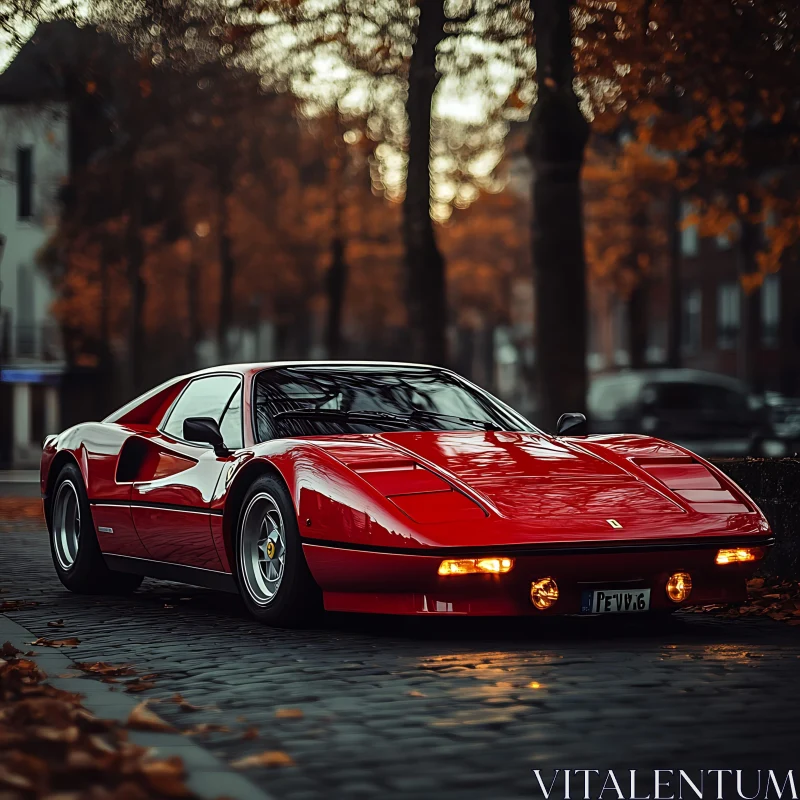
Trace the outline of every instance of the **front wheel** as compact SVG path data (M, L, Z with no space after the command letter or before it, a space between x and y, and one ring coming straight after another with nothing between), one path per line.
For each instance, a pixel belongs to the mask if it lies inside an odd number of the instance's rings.
M136 590L144 579L140 576L113 572L105 564L96 536L90 508L81 474L76 465L68 464L63 467L55 482L50 519L50 539L53 562L60 581L70 591L83 594L126 594Z
M295 510L287 489L277 477L265 474L254 482L244 499L236 533L236 575L240 593L250 613L260 622L281 627L293 627L307 622L321 610L321 593L311 575L302 550Z

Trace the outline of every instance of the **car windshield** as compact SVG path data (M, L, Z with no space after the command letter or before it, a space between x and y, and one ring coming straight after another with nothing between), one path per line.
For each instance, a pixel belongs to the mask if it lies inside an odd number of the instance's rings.
M447 372L430 368L349 366L325 367L308 366L270 369L258 374L255 385L255 408L256 432L260 442L279 437L347 434L405 430L483 430L536 431L533 425Z

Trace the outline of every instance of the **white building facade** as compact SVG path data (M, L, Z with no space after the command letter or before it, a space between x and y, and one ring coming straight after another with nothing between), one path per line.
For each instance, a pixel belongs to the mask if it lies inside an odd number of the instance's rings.
M59 380L64 371L63 352L60 345L59 327L51 312L54 293L48 278L37 265L38 253L56 229L59 214L58 193L67 180L69 169L67 106L61 103L29 104L0 102L0 235L6 241L0 253L0 467L25 468L37 466L44 436L59 430Z

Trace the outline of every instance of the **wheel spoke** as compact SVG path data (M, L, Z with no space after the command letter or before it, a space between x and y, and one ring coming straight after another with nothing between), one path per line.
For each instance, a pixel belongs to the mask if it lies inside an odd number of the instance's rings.
M275 531L279 531L281 527L281 520L279 512L276 510L272 510L267 512L266 519L271 527L271 532Z

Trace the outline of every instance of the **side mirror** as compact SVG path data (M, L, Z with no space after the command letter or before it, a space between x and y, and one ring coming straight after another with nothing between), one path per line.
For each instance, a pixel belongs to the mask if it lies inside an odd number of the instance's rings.
M230 450L225 446L221 432L218 424L213 418L207 417L191 417L184 420L183 427L183 438L188 441L193 442L203 442L212 445L215 453L219 457L226 457L230 455Z
M587 434L587 422L585 414L574 412L569 412L561 415L558 420L557 425L556 435L561 436L569 433L573 436L581 436Z

